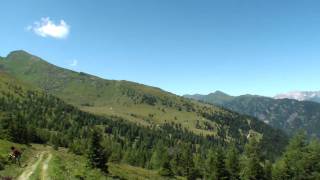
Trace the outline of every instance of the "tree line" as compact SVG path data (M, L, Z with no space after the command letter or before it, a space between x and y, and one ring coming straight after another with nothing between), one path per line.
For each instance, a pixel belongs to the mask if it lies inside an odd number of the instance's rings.
M19 143L37 143L50 144L56 148L61 147L67 147L73 153L87 156L89 165L108 173L108 162L119 163L124 163L148 169L157 170L161 175L166 177L183 176L189 179L273 179L319 179L320 165L320 146L317 140L309 142L303 135L299 135L292 140L283 154L276 154L271 157L265 152L263 139L254 136L241 141L233 141L229 142L224 138L197 135L183 128L179 124L167 123L162 125L145 127L130 123L118 117L103 117L84 112L51 95L45 93L25 90L18 86L10 86L10 91L0 91L0 138Z

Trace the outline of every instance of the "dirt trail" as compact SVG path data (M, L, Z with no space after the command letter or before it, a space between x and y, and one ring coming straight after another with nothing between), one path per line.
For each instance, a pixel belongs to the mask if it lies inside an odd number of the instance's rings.
M38 156L38 160L32 165L27 167L24 171L17 179L18 180L29 180L29 179L34 173L41 164L41 179L43 180L47 180L48 178L48 174L47 172L49 163L52 157L52 154L44 151L45 152L41 152ZM47 155L47 157L44 161L44 156Z
M18 180L28 180L37 168L41 161L42 161L44 155L44 151L43 153L42 151L38 157L38 159L32 166L28 166L24 171L17 179Z
M42 180L47 180L49 179L47 170L48 170L50 160L52 159L52 154L49 154L46 160L43 162L42 167L42 173L41 171Z

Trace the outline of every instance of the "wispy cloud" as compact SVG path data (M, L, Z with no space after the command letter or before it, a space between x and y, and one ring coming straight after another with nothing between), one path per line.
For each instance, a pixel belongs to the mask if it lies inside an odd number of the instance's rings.
M73 60L71 64L69 65L73 67L79 66L78 65L78 60Z
M48 17L44 17L39 21L34 22L33 25L29 25L26 29L29 31L31 31L38 35L42 37L50 37L58 39L63 39L67 37L69 35L70 31L70 27L64 20L60 20L60 22L56 24Z

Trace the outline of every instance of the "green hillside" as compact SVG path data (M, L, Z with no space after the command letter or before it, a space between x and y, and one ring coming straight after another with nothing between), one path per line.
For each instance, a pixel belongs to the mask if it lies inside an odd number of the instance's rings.
M291 135L295 134L301 130L305 130L309 136L320 137L320 104L318 103L306 101L299 101L288 99L274 99L266 97L258 96L247 95L235 97L231 97L222 102L221 99L218 95L213 96L212 94L206 95L208 96L203 95L200 99L198 95L194 96L188 96L189 98L193 98L205 102L222 106L236 112L253 116L276 128L279 128Z
M67 148L69 152L90 159L90 150L98 145L102 149L93 152L98 153L102 157L107 157L104 161L109 167L92 166L92 170L102 169L104 178L118 173L120 177L142 177L146 179L156 177L163 178L169 176L169 178L180 177L198 177L211 176L212 171L203 167L204 163L212 163L206 161L210 154L215 157L213 153L221 148L230 148L233 143L240 152L245 151L245 146L251 137L255 138L261 147L261 154L269 160L273 160L281 154L287 142L287 138L281 131L275 130L257 120L228 111L221 108L217 114L204 111L202 115L223 128L215 129L208 126L208 131L212 131L214 135L199 135L175 123L163 123L153 126L142 126L118 117L109 117L96 115L82 111L76 107L66 103L62 100L41 90L37 90L28 84L22 83L4 72L0 73L0 138L9 141L22 144L36 143L41 144L47 144L56 148ZM50 154L45 153L34 160L42 165ZM95 131L100 137L95 146L93 146ZM10 167L5 166L4 172L9 171ZM58 168L53 173L63 171ZM83 169L83 165L79 165L79 170ZM63 161L56 164L64 165ZM263 165L265 160L260 159ZM108 174L103 173L108 170Z
M106 179L115 177L127 179L167 179L160 176L157 170L146 169L151 157L153 149L159 141L170 144L175 144L168 139L168 134L176 141L183 143L200 143L204 141L203 145L213 145L213 141L211 142L202 137L194 136L187 132L183 132L178 129L174 132L169 133L174 128L169 125L162 131L160 126L157 130L150 130L145 128L141 128L131 123L124 122L120 119L113 120L102 117L91 115L65 103L59 99L25 85L17 80L9 76L1 71L0 76L0 139L10 140L4 141L0 140L0 177L17 177L17 175L26 176L30 173L23 174L23 170L33 169L31 179L47 179L41 177L41 167L49 156L53 168L48 170L48 175L56 178L67 179L81 178L90 179ZM101 143L111 160L109 163L109 173L107 176L100 172L94 169L90 169L87 165L86 155L88 146L90 142L91 131L97 127L103 134L103 139ZM24 150L23 163L30 163L35 164L34 168L28 165L22 169L11 164L6 159L12 145ZM57 148L62 147L61 151L56 151L49 148L42 148L38 145L34 148L24 145L11 143L10 141L26 144L34 143L49 144ZM125 157L126 153L138 151L136 148L145 150L131 157L136 161L129 162ZM138 156L146 158L138 162ZM63 148L69 148L68 151L73 153L67 153ZM149 145L147 149L146 144Z
M67 102L77 106L83 110L97 114L112 116L119 116L131 121L146 125L150 125L167 122L173 122L182 124L182 126L200 134L213 134L213 132L206 131L195 127L198 119L212 126L216 126L215 123L202 117L197 111L204 107L181 98L172 94L163 91L159 89L135 83L124 81L114 81L106 80L80 72L75 72L57 67L44 61L39 58L22 51L17 51L8 55L6 59L0 62L4 70L21 81L31 84L61 98ZM209 107L213 111L220 111L220 109Z
M44 90L60 98L66 102L73 104L82 110L107 117L117 117L146 126L153 126L164 125L168 123L173 123L187 129L196 134L206 136L210 136L223 142L230 142L234 141L240 144L245 144L248 134L253 132L265 137L265 141L272 141L279 138L282 134L257 120L247 116L243 116L221 108L189 100L161 90L161 89L125 81L112 81L99 78L88 74L75 72L61 68L48 63L40 58L29 54L23 51L16 51L9 54L5 59L0 62L2 69L12 76L23 82ZM279 144L283 143L282 140Z
M9 59L1 60L0 85L0 140L0 178L5 176L32 179L142 179L245 179L298 179L302 177L309 179L315 179L319 178L320 143L315 140L309 143L302 134L293 138L286 149L287 137L282 131L277 130L258 120L249 116L244 116L226 109L185 99L155 88L129 82L100 80L120 84L125 88L134 90L139 93L133 96L129 93L120 93L115 97L111 96L107 102L114 105L123 106L130 105L125 108L135 113L128 116L121 112L108 113L98 113L87 108L99 108L93 104L80 105L59 97L53 93L34 83L32 79L24 78L23 73L11 71L8 64ZM22 168L7 160L8 149L13 145L23 150ZM153 111L160 111L164 117L177 116L170 122L160 118L152 118L157 115L148 115L148 120L144 118L143 113L149 113ZM46 63L42 60L31 58L32 63ZM198 118L193 125L190 119L191 114ZM122 92L120 87L114 93ZM81 74L64 70L69 73Z

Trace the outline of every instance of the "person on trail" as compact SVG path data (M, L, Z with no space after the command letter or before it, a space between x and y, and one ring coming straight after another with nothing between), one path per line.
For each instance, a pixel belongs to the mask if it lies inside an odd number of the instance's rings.
M19 166L21 166L21 162L20 161L22 153L16 148L12 146L11 149L11 154L10 155L11 159L15 162L13 163L18 163Z

